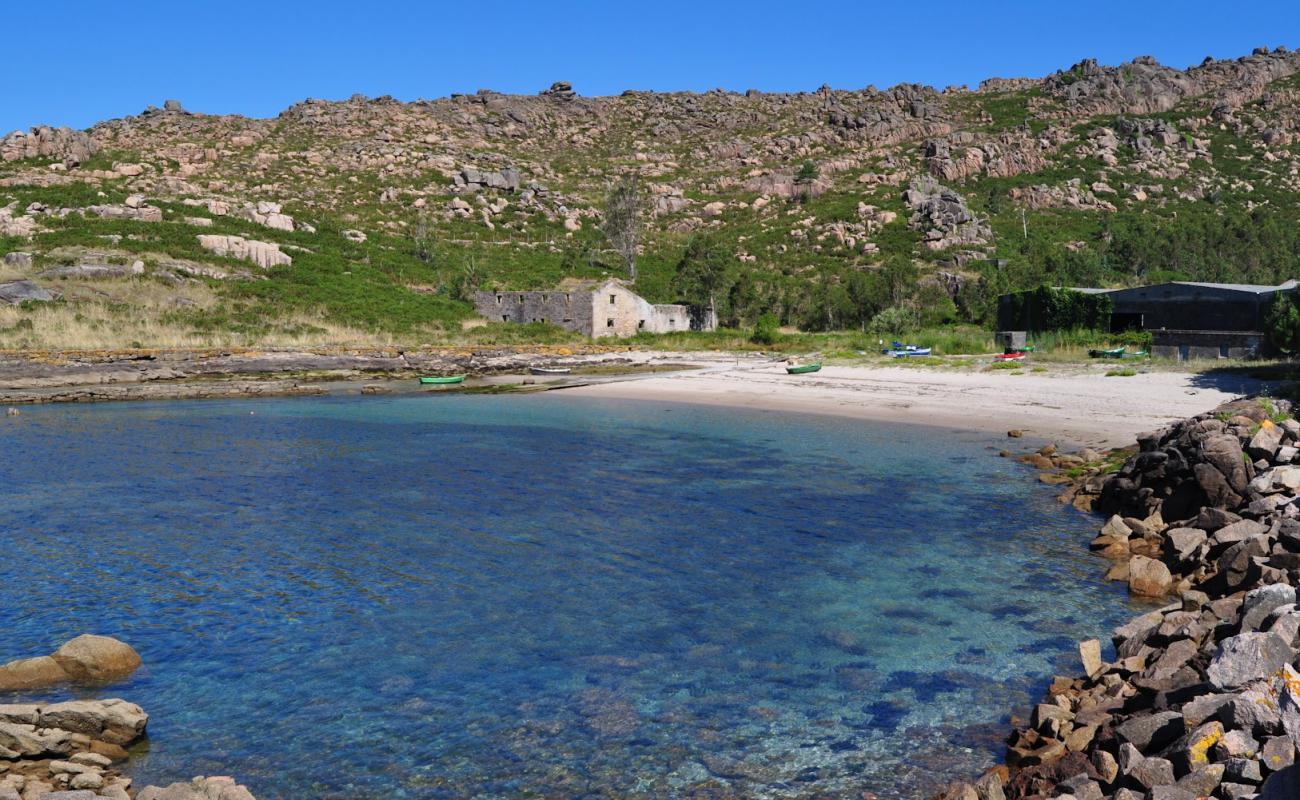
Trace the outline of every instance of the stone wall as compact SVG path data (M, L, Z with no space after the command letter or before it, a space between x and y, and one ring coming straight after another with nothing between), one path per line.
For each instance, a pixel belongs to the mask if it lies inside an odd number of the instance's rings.
M519 291L476 292L474 300L477 313L491 321L520 323L547 322L567 329L591 335L592 325L592 309L591 296L588 291L568 292L556 290L544 291Z
M629 289L620 281L611 280L595 288L576 291L561 290L476 292L474 300L477 313L491 321L520 323L547 322L597 338L632 336L640 332L663 333L693 329L689 307L673 304L653 305Z

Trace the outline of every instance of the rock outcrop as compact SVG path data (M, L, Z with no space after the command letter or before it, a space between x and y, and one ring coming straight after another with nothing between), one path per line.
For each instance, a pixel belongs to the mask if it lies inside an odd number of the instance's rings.
M48 302L54 300L53 294L31 281L23 280L4 283L0 283L0 302L15 304L29 301L40 302Z
M938 183L932 178L923 176L913 181L903 195L904 202L911 211L910 226L922 233L924 246L932 250L988 245L994 236L987 223L976 216L967 206L963 198L955 191Z
M225 235L198 235L198 241L201 247L217 255L251 262L265 269L273 267L292 264L292 258L281 251L278 244L245 239L244 237Z
M118 699L72 701L48 704L32 703L0 705L0 800L162 800L255 800L250 791L230 777L197 777L186 783L175 783L165 787L147 786L136 792L121 767L129 757L128 747L145 738L149 717L140 706Z
M139 706L119 699L83 700L49 704L22 704L0 705L0 797L48 797L49 793L62 791L85 792L66 799L91 800L101 797L122 800L129 797L131 781L114 765L127 759L127 747L145 736L149 716Z
M94 137L84 132L65 128L54 128L47 126L35 126L28 132L16 131L0 139L0 161L9 162L32 158L57 159L69 166L77 165L88 160L98 152L99 146Z

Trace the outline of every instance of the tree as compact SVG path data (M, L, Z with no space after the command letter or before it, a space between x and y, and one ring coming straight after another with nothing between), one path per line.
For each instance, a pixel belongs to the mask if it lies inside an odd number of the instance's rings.
M902 306L911 298L918 282L918 269L909 256L896 255L886 260L881 273L884 283L887 288L890 306Z
M812 185L820 175L816 166L813 162L809 161L802 164L794 179L796 186L799 187L798 196L801 202L807 202L811 197Z
M715 322L718 317L718 297L726 298L736 278L736 259L729 247L710 231L692 236L676 268L672 284L674 291L678 297L694 308L699 309L707 308Z
M433 232L428 213L420 213L414 227L412 237L412 254L419 260L427 264L432 263L433 259L433 249L434 241Z
M642 227L643 198L638 174L630 172L611 184L607 192L604 213L600 228L623 261L632 282L636 280L636 263Z
M1289 354L1300 352L1300 310L1292 294L1279 294L1272 303L1265 316L1265 329L1272 344L1280 350Z

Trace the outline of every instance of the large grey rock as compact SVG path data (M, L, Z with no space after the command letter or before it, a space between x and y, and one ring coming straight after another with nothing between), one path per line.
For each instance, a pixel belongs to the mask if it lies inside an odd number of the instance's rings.
M1295 763L1296 747L1288 736L1279 736L1267 739L1264 743L1260 753L1260 759L1263 765L1270 771L1277 771L1290 766Z
M1132 744L1138 751L1145 752L1162 748L1184 734L1186 730L1185 721L1181 714L1173 711L1165 711L1131 718L1115 728L1115 732L1121 742Z
M228 777L197 777L188 783L174 783L166 787L146 787L138 793L136 800L256 800L246 787L237 785L233 779Z
M1280 636L1270 633L1248 632L1223 640L1207 671L1207 677L1211 685L1220 690L1238 688L1252 681L1271 676L1292 660L1295 654L1291 647Z
M82 265L69 265L53 267L40 273L39 277L49 279L90 279L88 280L122 278L133 274L130 268L125 266L94 264L84 264Z
M1256 737L1274 735L1282 732L1282 726L1279 707L1275 690L1270 681L1259 681L1245 687L1241 693L1233 697L1230 703L1220 711L1226 727L1248 730Z
M41 302L48 302L54 300L54 295L31 281L22 280L0 284L0 301L15 305L26 301Z
M1246 449L1247 454L1253 459L1272 459L1281 445L1284 431L1267 419L1261 426L1259 430L1251 439Z
M1225 526L1216 531L1212 538L1213 542L1218 545L1231 545L1268 532L1268 527L1254 520L1245 519L1235 522Z
M1209 437L1202 441L1200 454L1203 461L1213 466L1225 479L1232 491L1239 495L1244 492L1249 481L1249 477L1243 457L1243 452L1239 441L1235 435L1227 434L1217 434Z
M33 254L28 252L14 251L4 254L3 263L8 266L20 269L30 269L33 265Z
M73 733L66 730L44 726L40 727L24 724L0 722L0 747L26 756L67 755L72 749Z
M1165 532L1165 552L1182 564L1187 564L1195 559L1201 546L1207 542L1208 536L1206 532L1198 528L1174 528Z
M1174 766L1168 759L1154 757L1149 757L1142 760L1129 774L1130 778L1137 781L1144 788L1151 789L1157 786L1165 786L1174 784L1175 780Z
M1198 767L1190 773L1177 780L1175 787L1188 791L1195 797L1209 797L1221 783L1225 770L1224 764L1206 764Z
M1292 604L1280 607L1274 610L1263 624L1260 629L1279 635L1294 648L1300 640L1300 606Z
M1252 590L1246 594L1243 602L1241 624L1243 631L1257 631L1266 618L1277 608L1296 603L1296 588L1282 584L1273 584Z
M148 716L138 705L118 699L69 701L42 707L39 725L46 728L52 728L84 734L111 744L126 745L142 736L147 726Z
M1195 727L1199 726L1204 722L1218 717L1221 711L1233 701L1236 696L1232 694L1203 694L1195 697L1183 705L1181 710L1188 726Z

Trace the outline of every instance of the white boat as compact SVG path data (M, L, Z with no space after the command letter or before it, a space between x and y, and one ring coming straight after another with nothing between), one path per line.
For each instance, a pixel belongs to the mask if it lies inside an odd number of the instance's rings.
M530 373L536 375L548 375L552 376L563 375L571 374L571 368L563 367L548 368L546 367L530 367Z

